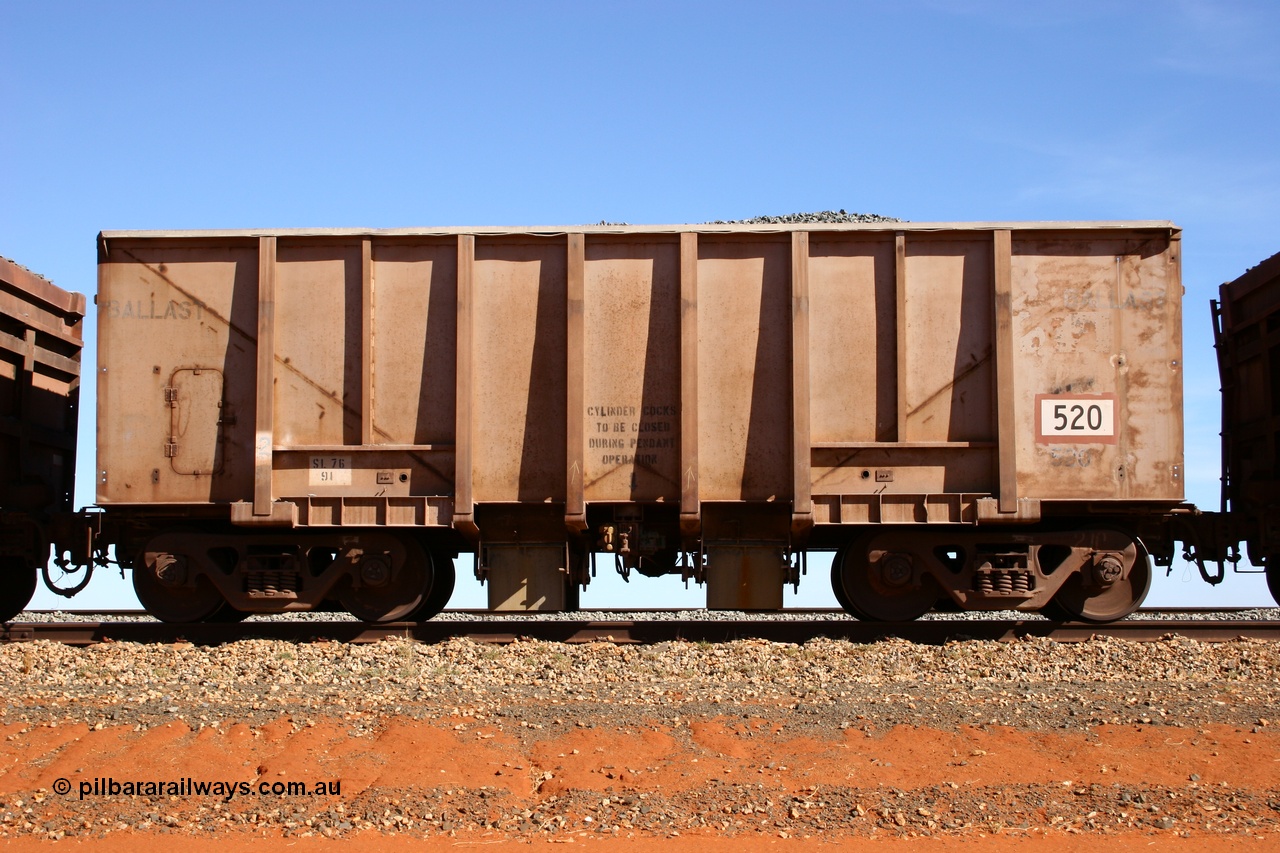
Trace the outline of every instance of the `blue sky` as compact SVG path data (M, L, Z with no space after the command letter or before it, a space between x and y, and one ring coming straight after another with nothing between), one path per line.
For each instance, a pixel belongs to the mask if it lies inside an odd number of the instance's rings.
M600 221L675 223L840 208L916 220L1171 219L1184 229L1188 497L1205 508L1217 508L1218 406L1208 307L1217 285L1280 250L1280 51L1280 4L1269 2L1038 2L901 0L893 3L377 3L33 3L0 0L0 164L5 202L0 208L0 252L70 289L94 292L95 234L104 229L570 224ZM1190 579L1182 565L1154 587L1150 603L1249 603L1269 600L1258 577L1234 577L1217 590ZM640 578L626 588L603 572L583 603L699 604L700 593ZM126 595L102 573L78 605L116 604ZM828 603L829 585L819 569L802 584L800 602ZM464 579L454 604L479 604L481 589ZM87 479L77 499L92 500Z

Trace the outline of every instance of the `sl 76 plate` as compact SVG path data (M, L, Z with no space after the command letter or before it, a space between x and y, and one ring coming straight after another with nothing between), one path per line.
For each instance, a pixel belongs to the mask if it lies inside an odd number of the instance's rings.
M352 458L341 456L312 456L310 460L309 481L310 486L348 486L352 484Z

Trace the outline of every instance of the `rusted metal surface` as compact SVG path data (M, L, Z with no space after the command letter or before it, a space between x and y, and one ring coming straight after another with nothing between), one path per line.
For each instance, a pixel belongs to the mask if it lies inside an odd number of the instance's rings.
M1180 243L1175 232L1164 238L1100 237L1074 258L1066 243L1046 242L1023 251L1042 252L1014 263L1014 311L1023 373L1038 360L1039 387L1019 410L1019 430L1038 438L1019 447L1020 491L1044 499L1106 490L1114 499L1153 499L1182 494ZM1078 426L1087 439L1062 443L1063 433L1076 433ZM1062 478L1055 469L1070 468L1073 476Z
M473 622L443 621L373 625L357 622L260 622L256 623L176 625L153 622L8 623L0 627L0 642L54 641L72 645L89 645L105 641L151 643L191 642L210 646L246 639L270 639L301 642L330 640L351 643L370 643L394 637L432 643L462 637L476 642L505 644L523 640L574 643L652 644L675 641L722 642L750 638L797 644L821 637L867 644L894 637L925 645L970 640L1009 642L1038 636L1061 642L1081 642L1100 637L1149 642L1177 635L1203 642L1228 642L1244 639L1280 641L1280 622L1173 620L1136 620L1100 626L1033 620L922 621L901 623L872 623L816 618L805 621L716 620L708 621L662 620L534 620L519 622Z
M994 232L993 259L994 358L997 389L1014 387L1018 371L1014 353L1012 290L1012 260L1011 231L1001 229ZM998 445L997 466L999 479L998 508L999 513L1015 513L1018 507L1017 449L1016 398L1012 393L997 393L997 427L996 432Z
M116 338L136 340L139 321L163 321L142 346L155 359L207 362L244 382L238 359L261 358L251 328L276 339L261 372L281 374L259 426L272 428L272 498L287 499L325 488L344 495L382 495L371 450L422 446L427 457L452 444L456 397L466 396L475 415L474 501L563 501L568 468L556 447L566 443L560 424L573 420L589 441L583 472L587 501L675 500L680 455L630 444L637 436L681 439L679 414L695 403L702 452L698 459L699 500L782 500L793 496L793 414L791 360L810 357L812 439L817 450L883 450L902 472L891 485L846 483L837 475L862 471L851 459L825 460L812 485L825 496L1000 493L990 451L996 446L994 269L1010 279L1011 389L998 400L1016 414L1017 494L1049 499L1180 498L1176 384L1159 374L1177 370L1176 229L1163 222L1128 226L964 228L857 226L804 232L808 265L796 267L788 241L763 231L685 233L686 306L696 305L698 372L682 380L676 368L678 234L639 229L574 235L552 234L475 230L473 374L460 392L450 378L457 316L431 317L455 302L458 275L449 246L432 232L336 235L281 232L276 238L107 234L102 268L104 361L119 375ZM109 456L103 503L243 496L244 457L196 491L171 476L142 496L127 460ZM1109 394L1123 410L1106 413L1120 435L1098 436L1085 418L1073 429L1038 431L1034 396ZM582 268L584 411L566 418L566 284L571 254ZM293 456L299 448L356 448L360 460L328 486ZM813 345L806 353L787 319L792 280L812 277ZM414 475L409 493L453 492L451 457L428 470L402 452ZM883 299L879 267L898 246L898 306ZM242 417L219 432L238 458L250 444L237 440L250 421ZM139 394L150 367L105 381ZM252 316L255 264L268 297ZM892 338L877 327L883 304L899 325ZM224 393L242 409L256 408L245 391L229 386ZM621 453L589 445L592 437L622 438ZM105 452L119 429L113 408L103 426ZM231 315L237 299L250 311L238 324ZM895 397L898 426L881 410ZM1068 460L1077 469L1069 479L1057 476Z
M53 524L63 522L73 507L83 317L86 309L84 295L64 291L43 278L6 259L0 257L0 618L8 618L25 606L36 589L38 572L49 558ZM87 559L88 549L81 536L74 549Z
M809 269L810 265L809 233L796 231L792 235L791 268L791 371L792 399L791 404L792 426L792 534L799 538L805 537L813 523L811 452L812 437L811 414L812 403Z
M1280 460L1277 442L1280 432L1279 402L1273 392L1280 380L1280 293L1280 254L1270 257L1234 281L1222 285L1217 309L1219 358L1222 376L1223 433L1226 462L1224 498L1232 509L1247 511L1280 501Z
M681 398L680 421L680 465L678 470L680 494L680 528L682 536L693 536L699 533L701 508L699 486L699 378L698 374L699 352L698 279L697 234L687 231L680 234L680 384Z
M808 547L841 548L867 525L926 525L940 548L945 525L1012 525L1117 514L1156 516L1183 500L1179 231L1168 222L698 226L243 232L106 232L101 239L99 501L111 511L174 506L173 525L192 512L264 528L411 528L430 550L476 550L511 577L521 554L542 553L535 576L498 594L493 606L571 600L544 593L561 575L581 583L586 551L612 553L627 570L679 572L708 584L716 606L777 607L793 554ZM946 573L927 568L956 597Z
M1214 331L1222 386L1223 512L1230 512L1230 541L1244 540L1252 563L1265 567L1272 596L1280 603L1280 400L1276 390L1280 385L1280 254L1276 254L1220 288L1220 301L1213 304Z
M6 259L0 257L0 510L39 513L71 509L78 405L82 323L86 307L83 294L66 292L43 278Z

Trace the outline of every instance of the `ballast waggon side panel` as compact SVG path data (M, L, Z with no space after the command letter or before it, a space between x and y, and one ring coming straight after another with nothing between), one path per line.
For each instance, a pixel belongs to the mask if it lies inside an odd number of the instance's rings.
M975 520L978 497L994 497L1008 514L1019 500L1181 500L1180 291L1177 230L1167 224L995 224L978 227L879 225L793 231L613 229L580 233L288 233L282 236L105 234L100 275L102 417L99 498L104 503L221 503L287 499L301 499L320 515L351 513L371 523L450 523L451 507L411 499L458 495L457 425L466 422L463 494L471 503L637 501L743 501L812 503L817 522ZM269 310L273 357L259 368L260 309ZM273 299L260 305L260 277L269 270ZM469 347L459 348L459 315L469 322ZM261 466L259 439L269 440L270 468ZM341 500L378 499L364 508Z
M426 558L406 544L409 564L430 563L436 548L475 550L495 608L560 609L572 603L560 580L584 580L590 553L615 555L622 570L709 579L712 607L780 607L781 579L797 572L794 555L807 547L842 549L867 525L1031 525L1057 517L1155 516L1183 499L1179 231L1168 222L1131 223L883 223L812 226L618 226L360 231L105 232L100 239L99 503L136 514L135 535L190 517L264 529L406 528L423 535ZM1126 574L1143 549L1096 532L1046 541L1050 553L1073 573L1103 550ZM923 559L889 553L891 537L865 552L886 578L917 584ZM975 575L975 594L997 597L1006 581L1029 601L1049 600L1056 586L1033 587L1024 565L1016 579ZM208 566L241 546L210 529ZM381 584L381 569L344 550L345 565ZM162 580L173 553L147 551ZM300 554L328 547L314 535Z

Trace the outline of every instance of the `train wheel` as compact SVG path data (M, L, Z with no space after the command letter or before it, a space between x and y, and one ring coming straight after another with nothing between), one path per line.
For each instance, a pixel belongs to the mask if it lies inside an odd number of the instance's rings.
M832 560L831 577L831 584L833 593L840 606L847 612L853 615L857 615L849 598L844 589L842 575L843 551Z
M24 559L19 557L0 558L0 622L7 622L25 609L32 599L38 583L38 570Z
M581 599L582 585L571 577L566 577L565 581L566 585L563 612L578 612L581 608Z
M963 608L949 595L945 594L934 604L933 612L946 613L958 613L963 612Z
M440 613L446 606L455 588L456 574L452 560L447 556L433 552L430 556L432 566L430 591L417 610L407 617L411 621L427 621Z
M202 576L190 577L187 557L179 554L145 550L133 567L133 586L139 600L147 612L164 622L185 623L202 621L211 617L225 605L223 597L207 578Z
M1072 621L1075 618L1055 600L1057 599L1052 599L1041 607L1037 612L1051 621L1064 622Z
M868 542L864 540L841 549L833 566L833 588L842 587L847 603L840 601L856 617L868 621L912 621L930 611L943 593L935 580L926 573L915 579L910 559L907 555L883 554L875 562L868 559Z
M1130 538L1128 546L1118 553L1120 559L1129 569L1127 574L1113 581L1106 579L1115 567L1100 561L1097 565L1087 565L1068 579L1043 612L1051 616L1065 616L1072 620L1096 623L1113 622L1124 618L1140 607L1149 590L1152 576L1150 558L1144 546L1136 538Z
M342 606L359 620L367 622L390 622L407 619L422 607L432 589L432 566L429 558L416 541L407 537L397 539L403 551L402 564L397 567L391 565L388 559L380 555L371 555L362 560L357 570L361 575L359 585L349 582L339 596Z
M1276 557L1269 557L1266 569L1266 576L1268 587L1273 598L1278 605L1280 605L1280 556Z
M225 604L208 617L206 621L224 624L233 624L244 621L251 613L233 607L229 604Z

